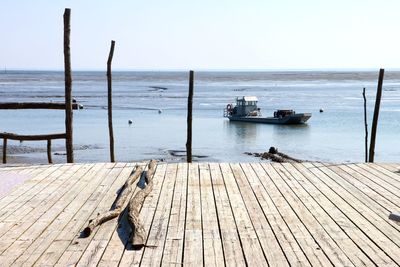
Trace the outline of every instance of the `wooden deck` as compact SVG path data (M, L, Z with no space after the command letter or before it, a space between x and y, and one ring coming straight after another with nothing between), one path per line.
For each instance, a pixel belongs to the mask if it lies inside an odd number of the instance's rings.
M226 164L222 163L178 164L158 164L154 178L154 188L142 207L140 215L148 232L147 247L138 251L134 250L126 243L130 232L125 213L121 218L110 221L97 228L89 238L80 238L80 233L92 217L111 208L119 189L132 171L134 164L118 163L100 163L96 164L72 164L41 166L0 168L0 175L9 174L27 175L32 177L0 200L0 266L52 266L87 265L110 266L148 265L223 266L290 266L398 266L400 262L400 224L387 219L391 211L400 211L400 164L362 164L328 165L314 163L294 164Z

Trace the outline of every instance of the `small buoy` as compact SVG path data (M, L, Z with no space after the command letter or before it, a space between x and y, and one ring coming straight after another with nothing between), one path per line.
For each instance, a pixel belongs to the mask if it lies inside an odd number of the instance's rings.
M161 114L162 112L162 110L160 109L158 109L158 113Z
M325 111L321 108L319 111L321 113Z
M77 103L76 99L74 97L72 100L73 103Z
M128 123L131 124L134 122L132 120L128 120Z
M81 104L78 105L79 109L83 109L85 107Z

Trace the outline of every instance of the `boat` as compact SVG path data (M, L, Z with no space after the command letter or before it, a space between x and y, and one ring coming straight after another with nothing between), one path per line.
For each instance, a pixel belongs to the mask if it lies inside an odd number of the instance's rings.
M223 116L227 118L231 121L253 122L256 123L279 124L302 124L307 122L311 118L312 114L310 113L297 113L293 110L285 110L281 109L274 112L273 117L263 117L261 114L260 108L257 107L258 99L254 96L244 96L242 97L237 97L235 106L232 104L228 104L224 110Z

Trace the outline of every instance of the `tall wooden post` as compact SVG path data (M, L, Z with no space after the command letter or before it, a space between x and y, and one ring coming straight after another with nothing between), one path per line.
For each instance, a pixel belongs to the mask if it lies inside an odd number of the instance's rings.
M377 127L381 99L382 91L382 87L384 75L384 69L380 69L377 90L375 106L374 111L372 126L371 133L371 138L369 152L369 162L374 162L375 143Z
M6 164L7 162L7 155L6 157L7 149L7 138L3 138L3 164Z
M51 139L48 139L47 142L47 151L48 163L51 164L53 163L52 159L51 150Z
M187 125L187 140L186 144L187 162L190 163L192 162L192 118L193 98L193 88L194 72L191 70L189 73L189 86L188 105Z
M364 106L364 116L365 134L365 162L368 162L368 132L367 115L366 98L365 92L365 88L363 88L363 92Z
M70 16L71 10L68 8L66 8L64 14L64 59L65 81L65 106L66 104L65 111L66 117L65 121L66 131L66 141L67 163L74 163L73 150L73 129L72 125L73 121L72 104L72 80L71 69L70 46Z
M110 150L110 158L111 162L115 162L114 149L114 138L113 134L112 113L112 78L111 67L114 50L115 42L116 41L112 40L108 59L107 64L107 70L108 90L108 124L109 130Z

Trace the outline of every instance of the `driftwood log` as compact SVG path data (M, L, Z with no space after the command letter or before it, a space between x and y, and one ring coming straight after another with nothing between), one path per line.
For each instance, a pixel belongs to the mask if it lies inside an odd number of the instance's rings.
M104 223L112 219L118 217L126 203L133 191L133 186L135 182L140 176L143 170L143 168L137 165L135 171L131 173L131 174L121 189L121 190L114 203L115 203L114 208L106 213L100 214L94 219L89 221L89 225L83 230L83 237L89 237L95 227Z
M130 241L133 245L133 249L140 249L145 246L146 240L146 233L144 227L139 218L140 209L145 199L153 189L153 175L155 171L156 160L150 161L148 170L146 173L146 182L147 184L145 188L136 193L136 195L130 201L128 207L128 221L131 227L132 231Z
M263 159L268 159L274 162L283 163L300 163L305 161L298 159L297 159L290 156L284 153L278 152L277 148L273 147L271 147L268 152L260 153L244 153L249 155L253 155L256 157L260 157Z

